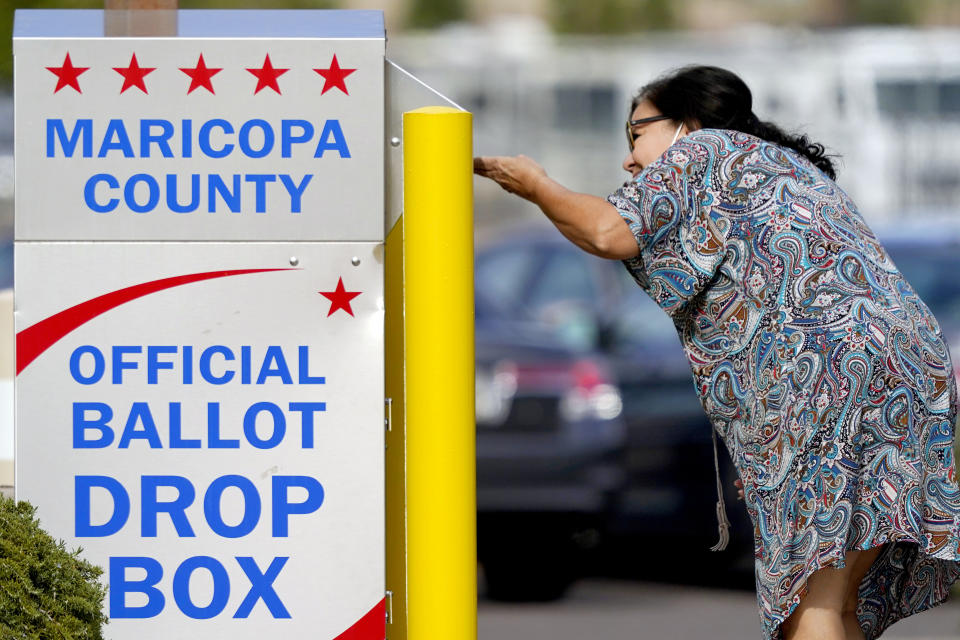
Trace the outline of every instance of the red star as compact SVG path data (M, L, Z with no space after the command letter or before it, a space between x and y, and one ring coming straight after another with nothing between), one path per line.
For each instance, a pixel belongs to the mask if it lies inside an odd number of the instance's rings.
M58 79L54 93L67 86L74 88L78 93L82 93L78 81L78 77L90 68L74 67L70 58L69 52L67 52L63 63L61 67L47 67L45 68L56 75Z
M208 68L205 63L202 52L195 68L181 68L179 69L191 78L191 82L187 94L191 93L195 89L202 87L208 90L211 94L215 94L212 84L211 78L222 70L222 68Z
M355 69L346 69L340 67L335 53L329 68L325 69L312 69L322 76L325 80L321 95L325 94L329 90L336 87L349 96L344 80L348 76L357 70Z
M344 287L341 276L336 288L333 292L318 292L332 302L327 317L328 317L338 310L342 309L352 316L354 315L350 304L352 299L360 295L363 292L347 292Z
M148 68L140 67L134 52L128 67L124 68L112 68L125 78L120 92L121 94L130 88L135 86L145 93L148 93L144 81L145 76L154 71L156 68Z
M256 76L258 80L256 88L254 92L255 94L267 87L272 89L279 94L281 93L277 82L277 78L290 70L288 69L274 68L267 53L262 67L258 69L254 68L248 68L247 71Z

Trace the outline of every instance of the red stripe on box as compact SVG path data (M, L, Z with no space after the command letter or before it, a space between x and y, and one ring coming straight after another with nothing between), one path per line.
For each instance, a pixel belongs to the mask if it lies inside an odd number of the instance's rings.
M351 627L336 637L334 640L384 640L385 636L385 599L383 599Z
M166 278L135 285L105 294L81 303L42 320L16 334L16 356L17 362L16 373L18 374L45 351L70 332L96 317L129 301L163 290L200 281L237 275L277 271L286 271L292 269L244 269L240 270L228 270L191 274Z

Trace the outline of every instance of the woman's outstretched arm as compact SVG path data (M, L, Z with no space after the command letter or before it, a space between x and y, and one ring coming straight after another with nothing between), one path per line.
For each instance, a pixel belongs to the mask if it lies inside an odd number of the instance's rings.
M492 179L508 192L516 194L536 204L555 225L564 236L580 248L592 254L609 259L625 259L635 257L639 250L636 238L615 207L606 200L596 196L571 191L549 177L535 161L523 155L513 157L504 156L478 157L474 159L474 173Z

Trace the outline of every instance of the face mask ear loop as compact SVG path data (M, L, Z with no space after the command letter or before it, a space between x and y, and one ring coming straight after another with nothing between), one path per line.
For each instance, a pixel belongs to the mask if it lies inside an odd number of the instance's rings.
M672 141L671 142L669 146L672 146L676 141L679 135L680 131L683 126L683 123L681 122L676 131Z

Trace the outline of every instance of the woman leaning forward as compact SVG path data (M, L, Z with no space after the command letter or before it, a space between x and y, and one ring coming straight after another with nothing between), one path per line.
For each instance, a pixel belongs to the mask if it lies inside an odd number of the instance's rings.
M673 320L689 361L701 403L731 457L754 530L757 598L764 637L768 640L876 638L894 622L946 601L951 584L960 578L960 502L953 448L957 393L950 354L937 320L896 267L848 195L837 185L831 160L804 136L792 136L753 115L751 92L738 76L721 68L683 67L642 88L631 106L626 131L631 146L622 166L633 177L606 199L567 190L527 156L475 158L475 172L539 206L565 237L587 252L622 262L638 283ZM719 485L718 513L723 547L727 524Z

